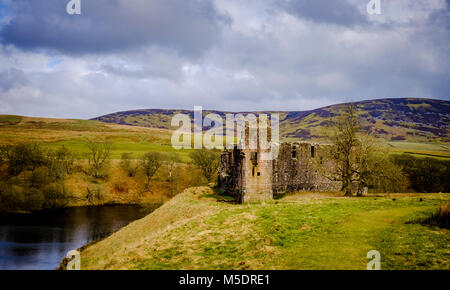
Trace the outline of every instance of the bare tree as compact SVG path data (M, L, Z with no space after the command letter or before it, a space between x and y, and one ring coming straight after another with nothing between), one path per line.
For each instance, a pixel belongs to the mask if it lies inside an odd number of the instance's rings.
M382 144L373 137L368 134L361 134L355 147L354 172L354 180L358 181L358 187L357 196L362 196L364 192L364 189L369 187L374 179L383 175L383 168L386 162L385 155L382 148L383 148Z
M334 121L334 131L332 137L332 145L328 153L329 157L334 163L335 167L334 169L333 180L342 182L342 191L344 191L346 196L352 196L352 183L354 179L356 171L355 165L356 163L355 156L356 158L355 150L359 142L357 138L357 133L360 128L360 125L357 118L354 105L352 104L347 106L344 114Z
M164 160L164 162L167 167L168 174L167 179L167 181L172 182L174 178L174 172L176 168L177 163L180 163L181 161L177 153L164 153L163 152L162 157Z
M132 153L123 153L121 157L121 160L120 165L125 172L126 172L129 177L133 177L136 175L138 168L138 164L134 159Z
M175 195L178 190L179 182L179 169L176 164L181 162L181 161L178 155L179 154L174 153L169 155L168 155L166 159L167 170L168 170L167 180L169 184L170 194L171 196Z
M140 162L140 166L143 170L147 178L146 190L149 191L150 187L150 183L152 178L157 172L161 166L162 165L161 156L160 154L155 152L150 152L152 153L148 153L143 156Z
M57 150L53 151L54 150L47 150L48 167L53 173L56 180L64 179L65 175L72 173L75 161L75 154L68 149L64 145Z
M92 141L87 141L87 146L89 150L88 161L92 171L92 175L96 178L100 177L100 172L104 167L109 159L112 146L110 142L106 141Z
M333 163L329 166L318 165L317 167L322 174L331 180L342 182L342 190L346 196L352 196L352 186L353 182L358 182L357 196L362 196L365 188L374 187L385 187L389 184L393 185L405 180L401 169L392 162L385 146L372 136L366 132L361 132L354 105L350 104L346 108L344 113L334 121L334 131L331 138L332 144L325 152L326 157Z
M196 150L191 153L190 156L193 161L193 163L201 169L202 173L208 181L208 182L212 182L216 176L219 165L220 160L220 156L216 151L204 149Z

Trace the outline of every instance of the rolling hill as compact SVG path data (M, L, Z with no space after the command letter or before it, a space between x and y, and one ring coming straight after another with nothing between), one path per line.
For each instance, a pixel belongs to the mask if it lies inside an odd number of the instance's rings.
M355 106L363 128L388 141L439 142L449 142L450 114L450 102L442 100L403 98L405 99L384 99L356 102ZM330 121L335 117L340 115L346 109L346 104L338 104L307 111L275 112L280 114L280 132L283 139L288 140L318 140L325 139L329 132ZM175 114L184 113L193 116L193 112L184 110L144 109L129 111L119 112L95 118L93 120L124 125L167 129L171 129L171 119ZM223 117L227 112L205 110L203 114L216 113Z
M382 249L382 269L449 269L450 265L448 250L449 230L424 226L416 221L430 215L441 205L449 201L449 194L413 194L379 195L356 199L350 199L334 194L302 193L283 197L275 202L247 205L233 205L219 201L221 197L205 186L187 189L147 216L130 224L107 238L83 249L81 253L81 268L88 270L136 269L141 270L270 270L303 269L345 269L362 270L367 268L367 252L373 249Z
M58 119L38 118L8 115L0 115L0 144L15 144L27 142L41 142L45 147L56 148L63 145L70 149L83 154L87 150L85 145L86 139L107 139L114 144L111 158L119 158L123 152L130 152L138 156L149 151L170 152L179 156L183 162L189 161L189 150L176 151L171 145L171 139L172 129L170 125L172 116L178 113L184 113L192 115L193 111L153 109L121 112L99 117L92 120ZM450 102L446 101L422 99L383 99L356 103L357 112L364 127L387 141L394 153L407 153L423 157L450 158L449 115ZM340 104L309 111L295 112L279 112L281 137L286 141L305 140L312 142L325 142L330 130L329 125L330 121L344 110L346 104ZM225 117L226 112L212 111L204 111L204 115L213 112Z
M84 156L88 151L86 144L86 140L107 140L113 144L111 158L120 159L122 153L132 153L136 156L140 156L149 151L168 152L175 154L175 150L171 145L171 132L168 130L134 126L132 127L89 120L42 118L17 116L11 115L0 115L0 145L6 145L35 142L41 144L47 148L58 148L63 146L78 153L80 157ZM187 160L188 152L181 150L176 152L183 161Z

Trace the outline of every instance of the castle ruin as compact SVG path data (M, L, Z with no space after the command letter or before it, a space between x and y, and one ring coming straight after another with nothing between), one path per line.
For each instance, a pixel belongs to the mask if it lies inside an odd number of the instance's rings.
M296 191L306 191L335 192L341 190L341 183L336 181L331 181L324 176L317 170L318 166L333 166L332 162L325 159L324 149L326 145L317 145L306 143L296 142L298 143L282 143L279 147L279 152L278 157L274 160L263 160L260 155L265 152L259 148L254 150L248 149L238 149L238 147L223 151L220 164L218 181L220 186L226 193L234 196L239 203L258 202L273 199L274 194L286 193Z

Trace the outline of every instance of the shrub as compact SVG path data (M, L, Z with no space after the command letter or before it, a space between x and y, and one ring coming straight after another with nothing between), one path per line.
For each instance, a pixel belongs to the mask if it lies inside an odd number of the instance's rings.
M89 203L94 204L102 202L105 198L105 197L102 186L101 185L97 185L97 186L90 187L89 185L87 188L87 192L86 199L87 199Z
M45 203L45 198L43 193L42 190L41 190L34 188L30 188L25 195L25 200L23 206L25 208L29 210L39 210L43 208Z
M411 188L417 192L450 192L450 161L446 161L430 158L417 158L410 155L403 154L394 156L394 162L401 167L403 171L408 177Z
M90 170L93 177L98 178L106 177L101 172L109 161L110 154L112 146L110 142L104 141L88 141L87 146L89 151L88 156L88 161L90 166Z
M146 189L148 192L150 189L150 182L152 178L158 171L162 164L161 158L161 154L156 152L150 152L152 153L148 153L143 156L140 162L140 166L145 174L147 178Z
M64 146L55 151L42 149L40 144L24 144L4 146L0 146L0 174L1 178L0 191L0 211L25 211L38 210L44 208L51 208L66 207L71 197L64 185L64 175L72 173L74 165L75 155L66 148Z
M37 144L22 144L15 146L7 146L2 149L3 153L2 152L3 158L7 159L8 171L9 176L17 176L21 173L27 170L33 170L38 167L46 165L47 161L46 157L41 147Z
M138 169L138 165L136 161L133 159L133 155L130 153L123 153L121 157L120 167L121 167L124 172L129 176L127 177L134 177L136 174Z
M75 160L75 154L69 150L65 146L61 146L58 150L54 151L48 151L47 155L48 161L48 168L52 171L54 179L57 180L64 179L66 174L72 174L74 168Z
M219 166L220 158L220 154L212 150L202 149L200 150L196 150L191 153L190 156L194 164L199 167L202 172L204 176L208 181L208 182L212 182L217 175L217 171Z
M32 171L29 177L30 184L31 188L40 188L44 186L49 183L50 183L50 177L53 173L46 167L39 167Z
M16 211L21 206L20 202L21 196L22 195L21 188L16 186L12 186L11 184L4 182L3 181L0 185L0 208L2 212L9 212Z
M43 195L45 199L44 206L47 208L60 208L65 207L69 204L70 194L68 194L68 191L64 184L60 183L53 183L46 186L42 189Z
M126 181L120 180L115 182L114 183L114 190L119 193L128 193L129 189L128 183Z

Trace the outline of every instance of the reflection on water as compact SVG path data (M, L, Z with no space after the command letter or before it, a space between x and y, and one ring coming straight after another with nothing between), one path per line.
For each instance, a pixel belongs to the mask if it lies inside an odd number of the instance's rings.
M68 251L76 249L88 243L105 237L134 220L142 217L142 213L137 206L120 205L116 206L84 207L39 212L27 215L14 215L0 216L0 270L9 269L53 269L57 267Z

